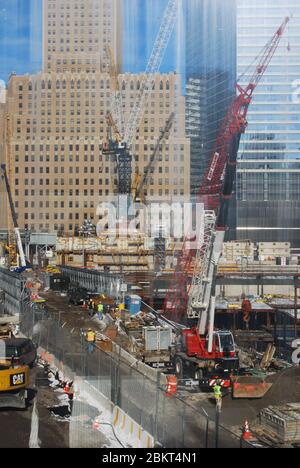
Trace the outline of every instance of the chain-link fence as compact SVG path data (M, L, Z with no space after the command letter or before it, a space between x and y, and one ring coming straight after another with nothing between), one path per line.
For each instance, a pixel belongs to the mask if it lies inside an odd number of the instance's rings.
M0 268L0 289L1 293L0 298L0 313L2 314L17 315L19 312L21 306L22 308L22 303L26 298L25 285L26 281L19 274L11 272L5 269Z
M159 377L156 382L125 362L120 356L98 349L92 354L88 353L86 340L79 329L70 329L67 324L62 322L59 315L43 318L37 310L29 304L24 304L21 316L21 331L35 342L39 346L55 357L62 369L68 367L72 374L70 378L77 376L123 411L146 431L153 436L158 445L167 448L212 448L216 446L239 448L241 444L240 438L221 426L217 432L215 422L200 410L177 397L168 397ZM76 417L82 426L83 431L79 433L77 428L75 440L81 444L86 436L85 429L85 419L77 413ZM98 440L89 437L90 446L97 446Z

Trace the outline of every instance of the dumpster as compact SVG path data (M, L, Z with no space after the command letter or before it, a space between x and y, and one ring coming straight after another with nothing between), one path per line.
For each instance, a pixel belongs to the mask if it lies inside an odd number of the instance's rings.
M141 310L141 297L136 295L130 295L125 298L125 302L126 310L128 310L129 311L131 315L135 315L139 313Z

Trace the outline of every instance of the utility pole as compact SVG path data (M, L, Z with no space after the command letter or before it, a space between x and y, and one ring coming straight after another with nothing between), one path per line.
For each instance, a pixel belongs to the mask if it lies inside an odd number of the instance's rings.
M219 435L220 421L220 417L222 409L222 400L221 398L217 401L216 402L216 406L215 425L215 448L219 448Z
M207 412L206 412L204 408L202 408L202 410L206 418L206 431L205 444L205 448L208 449L209 447L209 416Z

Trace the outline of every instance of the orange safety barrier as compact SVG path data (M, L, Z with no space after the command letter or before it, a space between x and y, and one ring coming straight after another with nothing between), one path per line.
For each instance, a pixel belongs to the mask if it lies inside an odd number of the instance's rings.
M167 376L167 383L166 396L172 396L176 395L177 391L177 377L173 375L169 375L171 376Z

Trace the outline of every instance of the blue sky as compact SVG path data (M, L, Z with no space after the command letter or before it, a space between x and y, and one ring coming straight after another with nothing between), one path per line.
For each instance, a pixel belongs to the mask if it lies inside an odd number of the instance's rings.
M148 58L154 45L155 39L160 27L163 14L168 2L167 0L123 0L125 13L124 18L124 29L125 33L124 48L124 71L142 72L146 67ZM162 73L172 70L182 71L182 66L184 62L183 54L184 50L183 19L182 11L180 10L179 20L169 46L166 51L164 60L161 69Z
M0 0L0 77L5 80L13 70L19 74L26 73L31 73L40 70L42 53L41 48L42 31L41 24L41 0Z
M38 72L41 68L42 54L42 0L0 0L0 78L6 80L13 70L19 74ZM124 71L138 72L144 70L156 37L167 0L123 0L124 6L124 36L123 65ZM176 34L173 34L173 38L167 50L161 70L163 72L179 69L182 62L182 56L178 53L183 51L184 45L182 37L176 40ZM179 41L181 46L177 47Z

